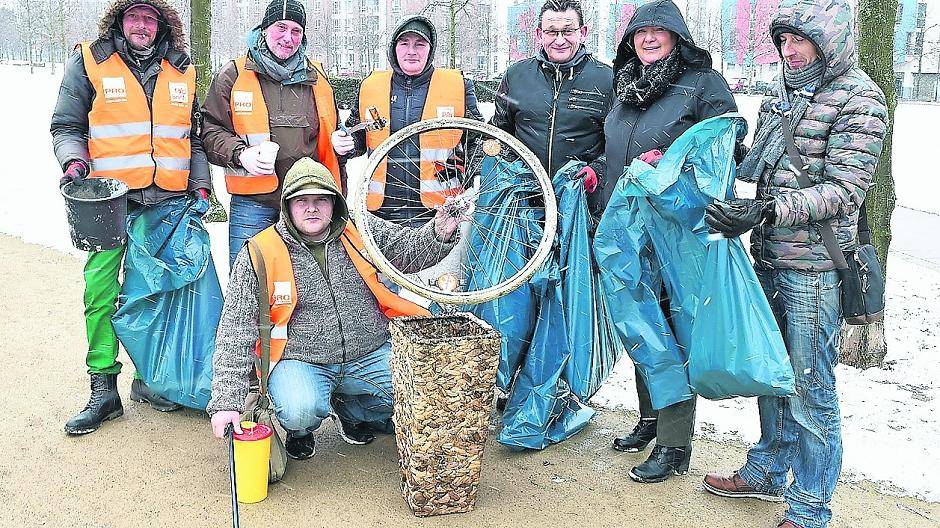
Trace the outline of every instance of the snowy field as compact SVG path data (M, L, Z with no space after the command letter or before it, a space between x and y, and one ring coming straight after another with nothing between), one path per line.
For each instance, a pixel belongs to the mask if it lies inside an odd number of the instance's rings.
M940 296L940 272L894 254L889 260L888 306L886 313L889 352L886 369L861 371L839 365L837 372L842 407L845 450L843 478L850 480L868 479L881 483L887 492L912 495L940 503L940 393L940 310L935 303ZM56 185L61 173L52 154L49 124L62 72L53 75L41 68L29 76L27 68L0 65L0 98L5 126L0 128L5 189L0 194L0 231L81 257L69 242L63 206ZM905 104L897 108L893 160L899 205L940 214L940 176L926 154L937 150L933 123L940 122L940 105ZM736 399L719 402L701 401L697 416L697 433L712 438L753 442L760 436L755 399ZM609 381L591 402L600 406L637 409L632 364L625 357ZM227 224L209 224L219 276L227 275ZM738 98L741 111L753 126L760 98L748 96ZM492 105L484 105L484 111L492 114ZM923 243L940 244L937 238ZM218 178L216 191L223 192Z

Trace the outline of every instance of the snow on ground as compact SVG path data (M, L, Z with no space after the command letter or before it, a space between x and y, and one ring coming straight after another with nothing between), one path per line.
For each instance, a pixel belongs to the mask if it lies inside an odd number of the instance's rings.
M840 365L837 372L842 405L845 449L843 477L850 480L869 479L883 483L888 491L913 494L928 500L940 502L940 421L940 310L934 301L940 297L940 272L920 266L916 262L894 255L889 264L887 323L889 344L888 369L859 371ZM61 78L61 69L53 75L41 68L32 76L25 67L0 65L0 99L6 126L0 128L0 143L3 147L4 188L0 195L0 230L30 242L66 251L80 258L84 254L71 247L62 202L56 185L61 173L52 154L49 125ZM926 153L935 152L930 125L940 120L940 105L903 104L898 107L893 160L899 205L940 213L940 181ZM760 434L755 399L737 399L718 402L701 401L696 425L698 434L714 438L756 441ZM632 365L626 357L592 403L608 407L637 408ZM213 240L213 252L220 277L227 276L227 224L207 224ZM738 96L739 108L753 128L760 97ZM220 175L215 183L224 206L227 202ZM491 116L492 104L484 104L483 111Z
M866 479L882 483L887 491L903 491L934 502L940 502L940 449L937 445L940 434L940 377L940 310L935 303L940 296L940 272L923 268L913 261L894 255L889 260L889 273L886 323L888 346L887 369L870 369L862 371L843 365L836 367L843 422L844 455L843 478L850 480ZM737 398L723 401L699 400L696 429L697 434L716 439L734 439L753 444L760 438L756 398ZM594 404L610 408L638 409L632 362L625 356L618 364L612 376L592 400Z

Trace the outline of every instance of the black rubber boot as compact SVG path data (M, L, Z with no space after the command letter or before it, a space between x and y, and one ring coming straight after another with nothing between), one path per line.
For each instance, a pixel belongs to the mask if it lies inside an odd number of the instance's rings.
M618 437L613 440L613 448L619 451L628 452L639 452L644 450L652 440L656 438L657 434L657 418L641 418L633 430L630 434L622 437Z
M81 435L93 432L100 426L103 421L109 420L119 417L123 414L123 406L117 390L117 374L90 374L90 381L91 394L88 403L82 411L70 419L65 425L65 432L72 435Z
M131 388L130 400L137 402L148 402L153 409L162 412L168 412L180 409L182 405L171 401L155 393L140 379L134 379Z
M672 475L683 475L688 473L691 455L691 446L685 447L667 447L656 444L653 449L649 458L643 463L631 469L629 475L635 482L649 483L663 482Z

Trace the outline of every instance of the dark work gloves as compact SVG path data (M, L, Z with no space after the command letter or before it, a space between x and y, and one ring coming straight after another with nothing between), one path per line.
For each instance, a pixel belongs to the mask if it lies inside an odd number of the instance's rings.
M711 229L722 234L726 237L737 237L766 221L771 223L774 219L774 209L772 200L765 201L752 199L731 199L726 202L716 201L706 206L705 211L705 220Z

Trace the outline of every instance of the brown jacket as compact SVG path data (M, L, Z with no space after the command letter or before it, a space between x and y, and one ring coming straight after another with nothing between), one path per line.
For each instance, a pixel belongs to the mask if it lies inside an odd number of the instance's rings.
M317 158L317 140L319 132L318 115L312 87L322 76L308 61L308 80L299 84L283 85L258 72L252 59L248 57L245 68L257 72L269 116L271 135L271 140L280 146L275 163L275 170L279 180L278 188L272 193L247 196L271 208L280 209L281 188L286 174L295 161L303 157ZM241 167L237 157L247 146L235 133L231 118L230 102L231 90L237 76L235 61L230 61L217 73L210 86L203 108L202 140L210 163L220 166ZM324 131L328 135L334 131Z

